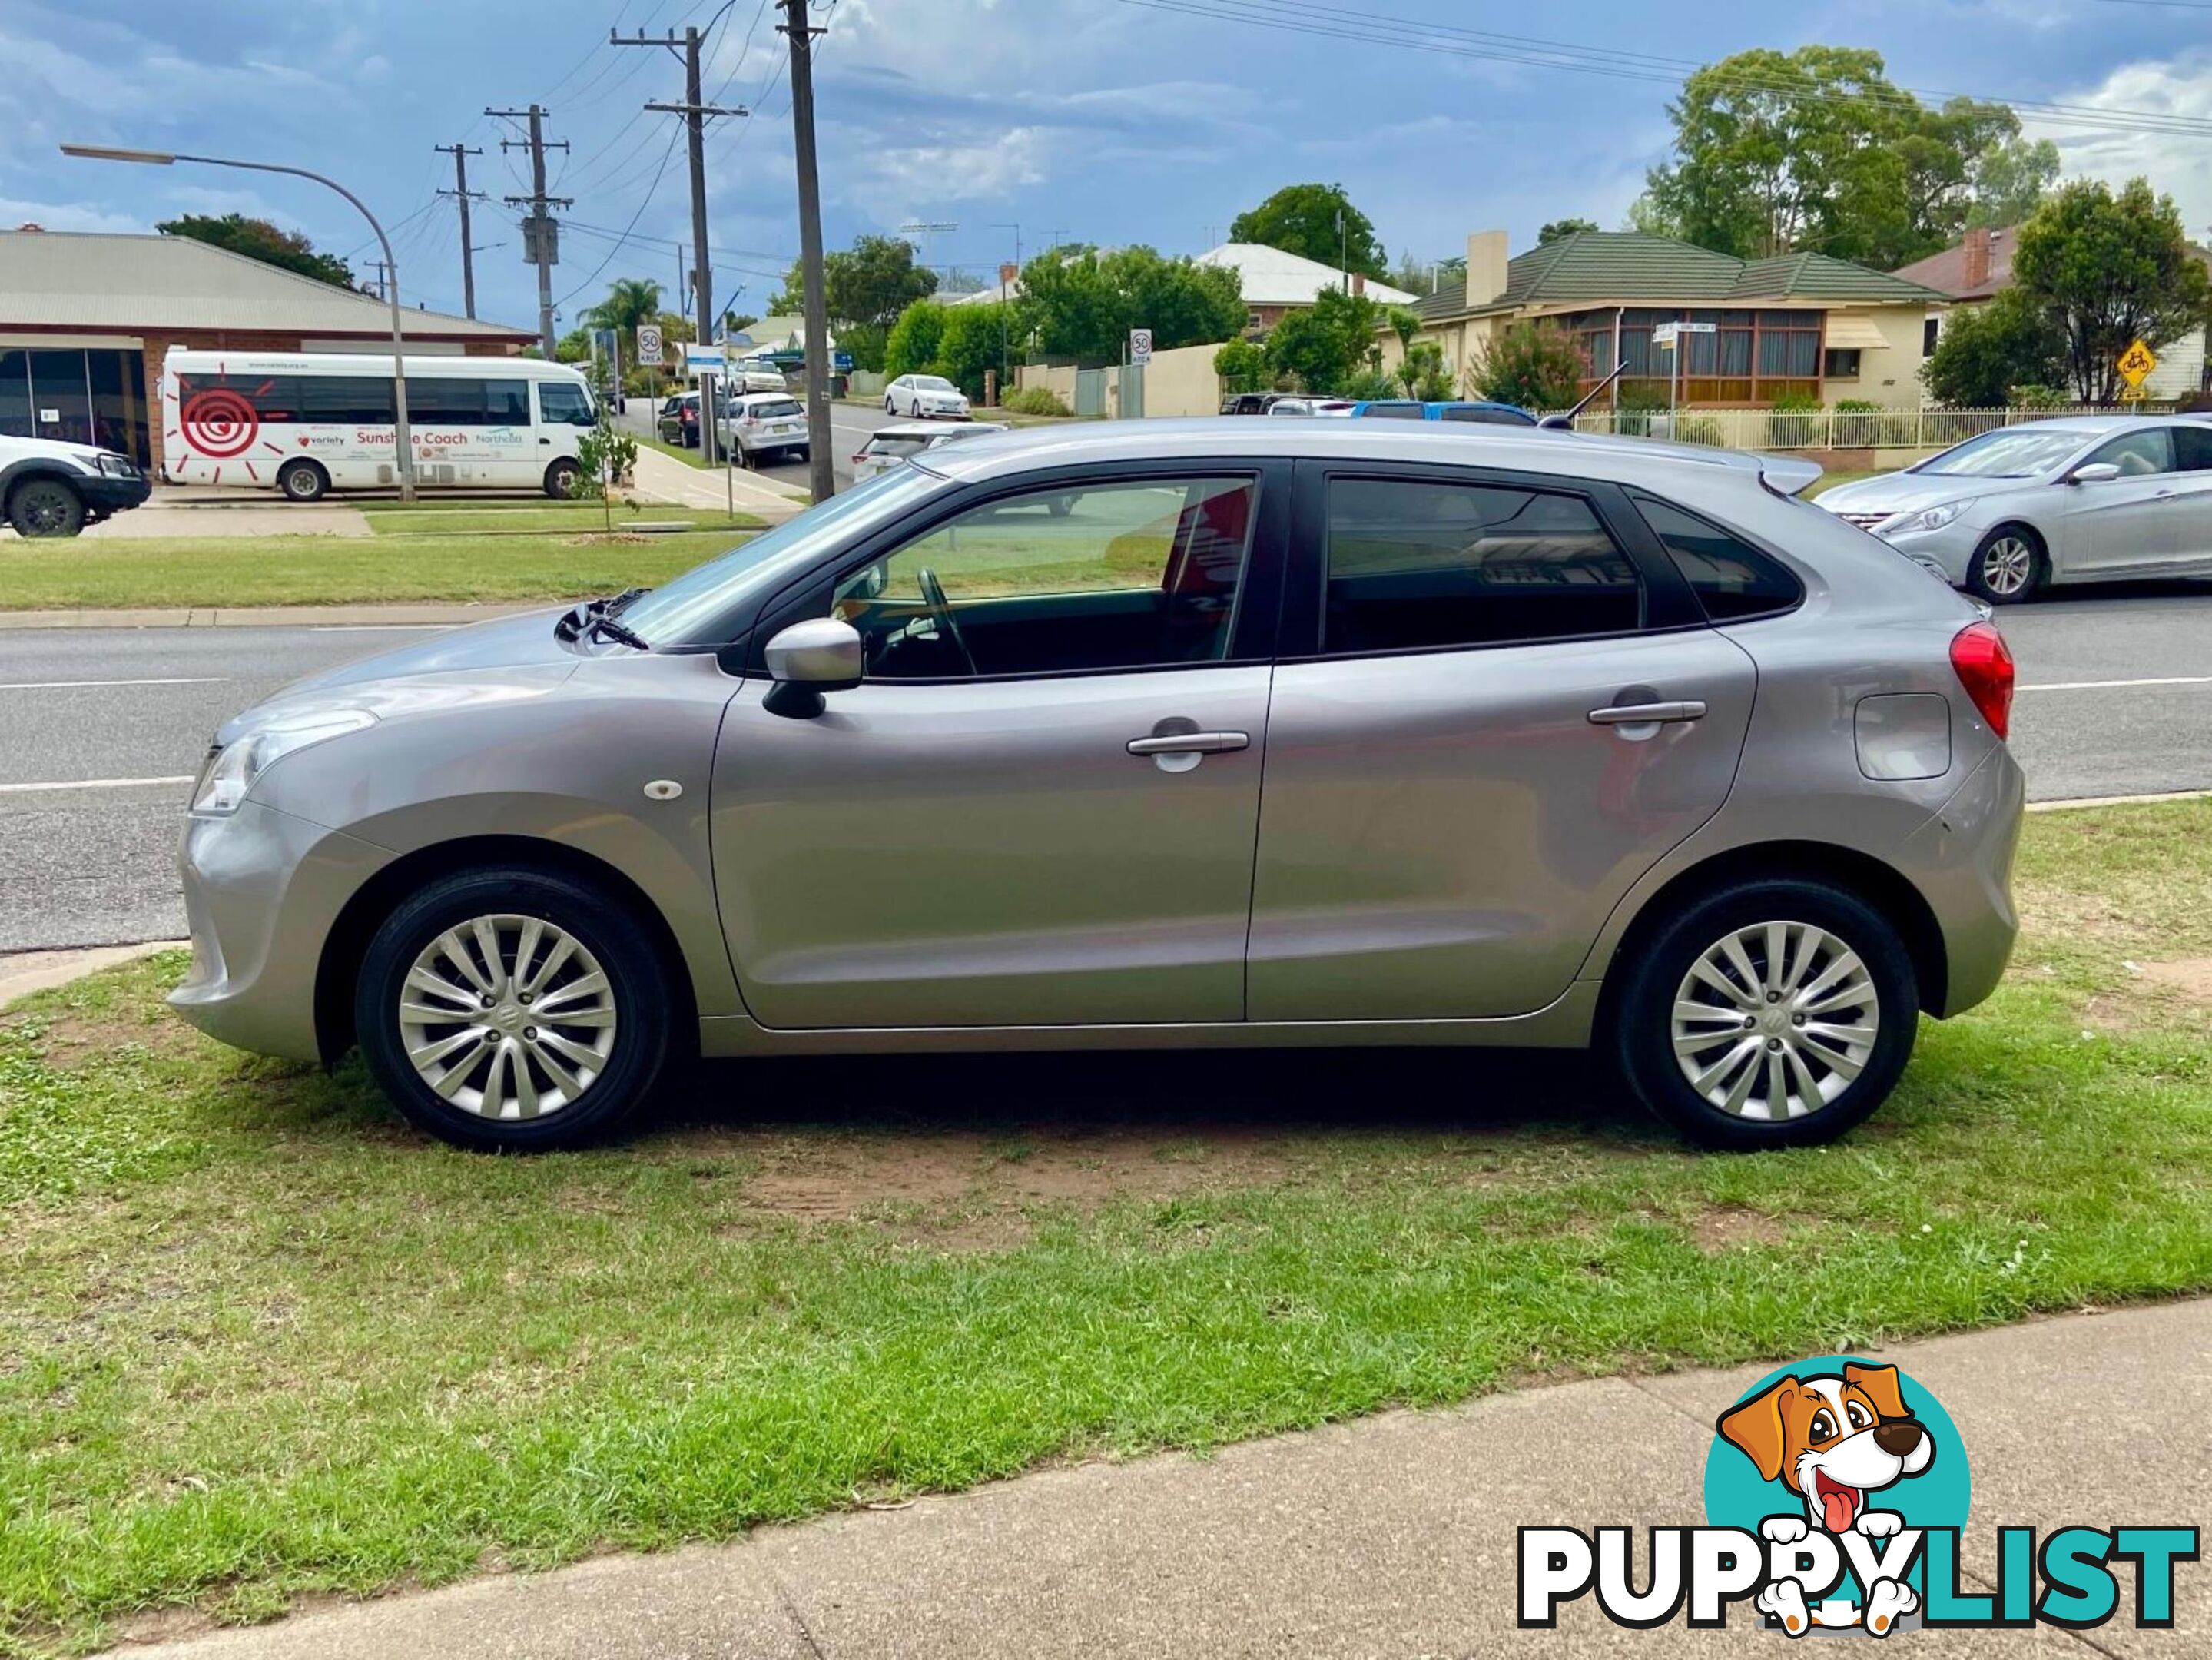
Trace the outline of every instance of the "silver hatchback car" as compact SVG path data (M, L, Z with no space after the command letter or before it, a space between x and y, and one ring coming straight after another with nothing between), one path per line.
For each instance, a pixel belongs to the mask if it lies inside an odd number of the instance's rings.
M1558 433L1212 420L1121 423L978 438L911 460L653 591L483 624L307 679L222 727L197 786L182 860L195 963L173 1001L203 1030L247 1049L329 1061L357 1043L390 1098L426 1131L476 1147L545 1148L603 1131L638 1106L673 1055L1209 1045L1595 1046L1647 1105L1700 1141L1754 1149L1828 1139L1876 1108L1906 1065L1920 1013L1954 1015L1991 992L2015 933L2008 883L2024 789L2004 741L2013 672L2002 638L1972 605L1881 544L1785 493L1814 475L1802 464Z

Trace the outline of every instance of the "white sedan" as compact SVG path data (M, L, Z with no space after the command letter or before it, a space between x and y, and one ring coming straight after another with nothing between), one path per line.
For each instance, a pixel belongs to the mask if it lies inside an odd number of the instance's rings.
M885 387L884 406L886 414L917 418L969 418L970 409L969 399L953 383L943 377L927 374L908 374L894 380Z
M949 428L927 423L905 423L887 425L873 431L866 445L851 457L855 483L890 469L907 457L967 437L1010 430L1006 423L976 422Z
M798 461L808 459L808 432L804 405L786 392L760 392L729 398L717 423L717 435L726 453L747 465L755 465L757 458L780 452L776 459Z

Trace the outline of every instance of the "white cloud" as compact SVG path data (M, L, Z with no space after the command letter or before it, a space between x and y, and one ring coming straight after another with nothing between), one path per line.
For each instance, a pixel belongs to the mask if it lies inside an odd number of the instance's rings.
M49 231L65 231L145 234L151 230L150 225L129 215L113 212L94 204L83 202L40 202L0 197L0 228L13 229L23 224L36 224Z
M1045 181L1047 139L1037 128L1024 126L968 142L919 144L864 151L851 160L840 197L884 219L903 215L924 203L949 203L1001 197L1012 191Z
M2060 148L2067 176L2090 176L2118 184L2137 175L2147 176L2154 190L2174 196L2191 238L2203 241L2212 236L2212 140L2202 134L2130 131L2093 132L2054 123L2030 122L2030 136L2053 137ZM2114 70L2092 89L2062 94L2055 102L2212 119L2212 53L2201 50L2168 62L2144 60Z

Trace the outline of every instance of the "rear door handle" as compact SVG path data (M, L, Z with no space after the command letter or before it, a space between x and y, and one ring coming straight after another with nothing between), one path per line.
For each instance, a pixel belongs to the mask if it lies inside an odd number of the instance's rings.
M1589 712L1587 719L1594 725L1613 726L1676 723L1700 720L1707 712L1707 704L1702 701L1685 700L1601 708Z
M1184 754L1207 754L1243 751L1250 745L1249 734L1235 731L1180 733L1147 736L1129 740L1126 747L1130 755L1140 757Z

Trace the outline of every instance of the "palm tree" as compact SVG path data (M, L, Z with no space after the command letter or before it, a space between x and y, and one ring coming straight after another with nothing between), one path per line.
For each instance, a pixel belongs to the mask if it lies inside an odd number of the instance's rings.
M622 278L611 283L605 299L583 313L580 320L589 326L617 329L633 337L637 325L653 321L660 311L662 289L659 283L643 278Z

